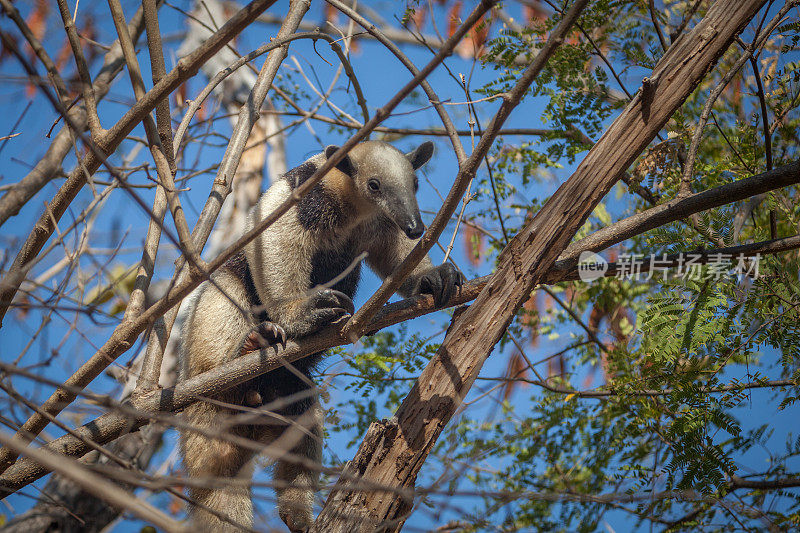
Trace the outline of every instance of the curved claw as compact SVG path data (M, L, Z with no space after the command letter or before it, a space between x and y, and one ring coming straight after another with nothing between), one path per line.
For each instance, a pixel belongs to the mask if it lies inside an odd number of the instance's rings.
M346 316L354 314L354 305L352 299L345 293L331 289L322 289L314 292L295 307L293 318L286 323L287 333L290 338L300 338L314 333L336 321Z
M347 310L350 315L354 312L354 304L351 298L346 294L340 291L333 289L323 289L318 292L312 297L314 307L319 308L341 308Z
M415 292L421 294L431 294L437 307L445 305L463 285L465 278L451 263L445 263L428 271L421 275L417 283L417 289Z
M278 343L285 347L287 338L285 330L279 325L268 321L264 321L259 324L249 332L241 348L241 353L243 354L262 349Z

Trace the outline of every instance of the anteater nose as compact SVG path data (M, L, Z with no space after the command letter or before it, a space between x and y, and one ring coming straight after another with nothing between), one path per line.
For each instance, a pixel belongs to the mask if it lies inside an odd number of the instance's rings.
M406 235L411 239L416 239L422 236L425 230L425 226L420 220L414 223L407 226L405 230Z

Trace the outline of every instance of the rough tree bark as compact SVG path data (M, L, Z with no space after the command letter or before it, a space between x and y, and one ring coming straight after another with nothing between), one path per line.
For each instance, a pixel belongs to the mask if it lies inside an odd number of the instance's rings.
M635 97L591 150L573 175L553 195L532 220L513 239L499 257L497 271L472 305L455 316L443 343L392 419L374 423L368 431L355 457L347 466L314 526L314 531L333 532L400 530L413 503L413 490L418 472L441 432L469 391L484 362L535 285L540 282L596 205L658 132L766 0L720 0L713 5L701 23L673 43ZM358 483L385 488L364 490L351 487Z
M115 329L109 340L56 390L41 407L40 411L54 417L76 397L77 391L81 390L104 370L115 359L130 348L137 336L155 321L163 320L166 313L174 319L173 308L203 281L206 275L220 267L260 232L284 214L360 141L364 139L374 127L387 118L390 114L445 58L466 33L492 5L494 0L483 0L448 39L446 45L408 82L383 106L378 108L370 120L319 167L313 175L296 189L295 193L216 258L207 263L203 272L181 268L176 274L174 283L166 295L132 320L123 320ZM165 77L126 113L124 117L109 132L125 127L119 124L138 119L142 109L152 109L157 99L177 88L177 83L186 67L185 59L197 67L218 49L216 45L229 33L247 20L254 8L249 7L239 12L199 49L179 62L179 67ZM219 211L220 201L228 195L230 182L226 177L232 175L247 138L236 134L242 123L249 128L252 123L249 111L241 115L229 146L235 145L237 154L223 159L205 206L195 227L197 248L202 248ZM49 422L46 416L38 412L33 414L17 433L16 439L30 442ZM14 282L3 287L6 281L0 282L0 293L5 289L15 294L22 272L12 265L11 272L5 277ZM0 447L0 469L4 470L13 464L18 454L5 447ZM285 23L296 22L299 16L292 16L292 8L308 7L309 0L293 0ZM35 231L29 237L29 244L40 249L48 234L40 234ZM256 96L251 96L246 107L260 108L265 93L262 91L255 106ZM252 94L257 92L262 81L267 85L267 77L260 76ZM8 308L0 294L0 315ZM263 74L271 60L269 55L262 69ZM275 74L280 61L275 61L271 73ZM26 261L21 257L28 253L21 251L15 260ZM279 39L282 44L275 51L287 45L289 40ZM139 104L148 100L147 107ZM252 0L251 7L260 0Z
M120 509L93 495L80 486L55 473L47 482L43 490L47 497L40 499L34 507L12 520L1 529L5 533L59 532L63 533L100 532L120 516ZM267 156L263 141L267 135L274 135L275 140L271 145L273 152L283 145L283 134L279 133L280 119L261 118L251 133L247 145L256 147L246 151L232 181L233 192L225 205L230 205L212 237L211 256L215 255L234 241L244 230L244 215L258 199ZM111 451L118 457L128 460L135 470L145 471L161 442L165 426L158 424L152 424L147 427L124 436L111 445ZM227 21L220 3L215 0L204 0L208 10L196 8L194 14L205 26L193 20L181 50L187 55L202 45L212 34L207 28L222 24ZM248 75L230 76L226 86L228 90L217 93L223 105L233 113L240 107L247 96L255 81L255 75L243 69ZM174 385L177 379L177 343L181 321L177 320L165 350L159 383L165 388ZM230 50L225 48L203 65L202 71L209 79L232 62ZM119 401L126 401L133 391L142 361L143 352L138 355L130 372L121 378L127 379ZM106 465L110 462L108 458L93 451L85 460L97 465ZM131 24L139 35L143 30L143 17L138 12ZM271 176L285 173L285 164L270 169ZM108 83L102 83L102 92L97 90L98 98L106 93ZM285 154L275 154L274 160L279 163L285 159ZM208 11L218 15L214 21L206 20ZM116 42L113 51L122 56ZM130 489L134 488L121 482L122 487Z
M85 442L89 439L100 445L108 444L125 432L137 430L163 414L178 411L194 402L199 397L210 397L252 378L283 366L283 362L294 362L310 354L344 344L341 323L297 342L289 340L285 347L277 346L261 352L253 352L174 386L151 392L138 406L139 411L124 409L118 412L114 404L108 405L110 412L75 429L75 435L66 435L52 441L45 446L48 450L69 456L82 457L93 449ZM795 162L774 170L660 205L617 222L569 246L545 275L542 282L548 284L579 279L576 265L580 252L587 250L600 251L648 230L721 205L745 199L752 195L800 183L800 162ZM369 334L438 310L430 295L421 295L385 305L366 329ZM800 235L786 238L704 251L698 264L720 253L734 255L772 254L800 248ZM24 457L0 477L0 497L19 489L47 474L50 470ZM491 275L469 280L444 307L450 307L463 304L475 299L491 280ZM610 263L607 275L615 275L618 264ZM14 367L0 363L2 371L11 371Z

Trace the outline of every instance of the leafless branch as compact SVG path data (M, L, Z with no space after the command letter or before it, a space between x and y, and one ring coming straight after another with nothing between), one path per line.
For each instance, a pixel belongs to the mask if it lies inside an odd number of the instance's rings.
M235 15L199 48L179 61L177 66L140 100L113 126L96 142L107 152L115 148L144 116L154 109L160 99L174 90L206 60L213 55L275 0L254 0ZM91 151L85 161L70 176L49 205L49 212L42 215L34 231L28 238L15 259L11 269L0 283L0 319L4 316L22 279L19 275L36 256L54 229L52 220L58 221L87 179L84 171L93 172L102 163ZM72 378L71 383L77 386L85 386L113 360L104 353L87 362ZM57 390L41 407L52 414L58 413L67 402L69 395ZM111 345L125 344L126 348L130 346L126 332L132 322L124 322L117 329L110 339ZM34 436L46 425L46 421L35 414L23 427L25 434ZM13 461L14 453L3 447L0 451L0 470L4 470Z
M186 530L182 525L149 504L134 497L129 493L98 475L90 472L76 461L44 450L28 448L4 432L0 432L0 442L4 447L12 449L17 453L24 453L39 464L70 479L98 497L122 509L130 512L149 523L153 523L168 532L180 532Z
M684 167L679 195L688 195L691 191L691 180L694 164L702 137L702 133L718 97L751 56L763 47L771 33L790 9L800 3L795 0L787 0L785 4L757 36L753 43L731 67L711 92L708 98L694 131Z
M91 78L83 51L79 36L78 36L73 17L65 0L58 0L57 2L64 26L72 51L82 83L83 98L86 105L87 117L87 121L92 138L96 142L105 132L102 127L97 111L97 102ZM65 97L68 93L64 92Z

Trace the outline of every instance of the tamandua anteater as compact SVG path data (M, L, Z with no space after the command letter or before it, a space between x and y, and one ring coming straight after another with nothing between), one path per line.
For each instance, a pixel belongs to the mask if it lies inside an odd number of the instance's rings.
M385 142L369 141L356 145L349 154L294 206L212 276L213 283L202 284L191 301L183 333L181 374L184 379L205 372L243 354L275 341L306 336L353 312L353 297L359 280L360 264L352 264L365 251L367 264L384 279L408 254L424 231L415 194L419 185L415 171L432 158L433 144L427 141L406 155ZM206 432L181 431L181 449L187 474L196 481L189 492L197 504L190 510L195 524L210 531L237 530L230 521L252 528L253 512L249 482L253 474L255 451L227 441L211 438L208 432L221 431L266 444L290 433L291 421L298 421L286 456L275 463L274 474L279 514L291 531L303 531L311 525L314 487L318 479L322 445L322 414L310 375L323 353L317 353L224 392L215 402L197 402L185 410L186 421ZM427 256L397 291L404 297L422 293L432 294L437 305L445 303L462 283L462 277L449 262L435 267ZM249 216L248 230L288 198L338 147L332 146L288 172L265 192ZM270 422L253 423L254 417L236 406L263 407L275 415Z

